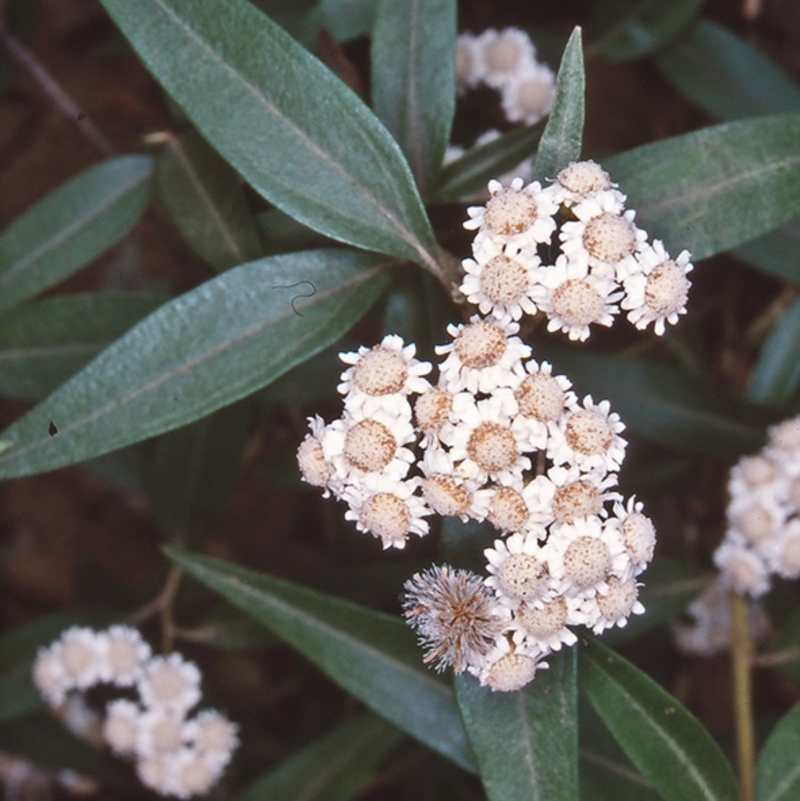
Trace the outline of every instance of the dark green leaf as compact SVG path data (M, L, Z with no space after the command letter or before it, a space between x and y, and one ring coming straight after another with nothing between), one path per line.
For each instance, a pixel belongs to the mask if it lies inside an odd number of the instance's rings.
M401 739L401 732L369 712L349 720L257 780L238 796L236 801L345 801L355 797L377 765Z
M0 312L7 310L62 280L119 241L142 214L150 198L152 170L152 159L144 156L124 156L107 161L80 174L57 189L12 223L0 237Z
M96 456L184 425L254 392L338 338L368 308L389 281L386 257L344 250L320 250L269 258L234 268L160 308L100 354L95 360L1 435L6 448L0 455L0 477L10 477L42 472Z
M191 132L180 136L170 137L159 156L157 167L157 181L160 196L178 230L190 246L205 260L218 271L256 259L263 254L258 232L245 200L240 177L195 133Z
M456 690L463 721L478 764L481 778L490 801L533 801L556 798L560 801L576 801L578 797L578 724L575 649L566 649L547 658L551 668L537 674L533 682L518 692L493 692L468 674L456 678Z
M671 447L731 458L756 450L762 445L766 426L774 420L774 416L760 407L732 395L706 378L701 378L682 369L644 360L586 353L578 349L541 343L537 351L553 362L557 371L563 371L575 384L580 394L591 393L595 399L607 398L628 428L639 436Z
M733 251L734 255L751 265L767 273L794 284L800 285L800 261L796 258L800 244L800 219L796 218L785 225L765 235L739 246Z
M703 0L673 0L667 3L660 0L607 0L598 5L608 25L597 40L593 41L588 50L611 61L626 61L647 55L673 39L683 40L683 35L677 36L689 23L702 6Z
M342 42L368 34L374 23L376 8L376 0L320 0L317 8L311 12L316 22L323 28L329 31L337 41Z
M277 644L277 638L240 610L225 602L221 602L189 627L181 627L181 639L185 641L200 644L206 647L233 651L245 649L262 648Z
M277 578L247 570L226 562L167 549L168 556L194 577L246 612L306 657L341 686L399 728L468 770L474 769L470 750L459 717L452 689L425 666L411 631L401 620Z
M800 341L800 300L796 300L783 314L764 343L757 361L748 381L747 396L754 401L779 407L785 407L797 393L800 383L800 355L797 350L797 346Z
M266 256L318 247L330 246L332 243L330 239L323 236L298 222L279 209L271 208L258 215L257 222L259 229L264 240L264 249Z
M37 689L32 682L30 663L25 663L8 672L4 672L0 679L0 724L26 716L43 707L43 702Z
M800 795L800 761L797 756L800 751L800 705L796 705L777 724L764 745L757 763L756 780L757 801L795 801Z
M429 194L436 181L450 138L450 132L455 106L455 68L456 12L455 0L379 0L371 42L372 96L374 111L397 141L405 155L423 197Z
M493 140L474 147L442 170L436 196L437 202L447 202L456 201L486 188L488 181L513 170L524 161L531 157L542 135L544 123L540 122L533 126L514 129Z
M604 165L628 196L627 206L637 211L636 221L647 230L651 238L663 239L668 249L677 252L686 248L699 260L736 246L778 227L800 213L800 114L784 114L726 123L639 147L606 161Z
M667 801L734 801L739 798L735 779L728 763L718 745L696 719L674 698L632 664L596 641L591 641L580 651L580 681L593 706L628 756Z
M367 249L405 257L436 270L436 243L409 169L396 143L358 97L282 29L244 0L226 0L223 12L217 0L104 0L105 7L148 67L187 114L207 141L263 196L300 221L336 239Z
M760 51L711 20L700 19L665 49L656 55L655 63L664 75L683 95L713 116L725 120L730 120L767 114L800 110L800 88Z
M101 350L164 302L165 297L141 293L120 292L65 295L48 298L15 309L0 318L0 393L24 399L40 400L81 368Z
M535 176L538 180L553 179L559 171L571 162L579 159L581 153L585 107L585 79L581 32L580 27L575 27L566 45L557 76L555 101L540 141L535 162Z

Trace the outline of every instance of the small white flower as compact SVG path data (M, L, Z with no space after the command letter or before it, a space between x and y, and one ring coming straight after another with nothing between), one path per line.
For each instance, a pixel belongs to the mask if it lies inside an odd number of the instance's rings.
M639 575L653 558L656 540L656 532L652 520L643 513L644 505L633 496L624 505L619 500L614 503L614 517L609 520L610 525L617 524L632 562L635 575Z
M391 547L402 549L411 533L422 536L428 533L429 525L423 518L431 513L424 500L415 494L421 483L419 478L399 480L380 475L367 475L356 485L349 485L342 498L350 505L344 519L355 521L357 529L371 534L382 541L384 549Z
M138 630L128 626L116 625L97 635L103 646L103 663L100 670L101 680L122 687L134 685L140 676L143 666L151 654L151 648L142 638Z
M173 785L171 779L171 754L155 754L151 756L140 758L136 764L136 770L139 780L148 788L161 795L173 795Z
M139 680L138 687L142 702L147 708L161 710L168 713L183 714L200 700L200 686L201 674L195 663L187 661L178 653L172 653L167 656L151 658L144 666L143 674Z
M475 87L481 82L483 75L483 61L479 52L480 46L476 41L476 37L468 32L457 36L455 60L457 88L461 93L467 89Z
M585 341L589 337L591 325L611 326L618 311L617 301L623 296L619 286L611 277L590 273L588 265L584 262L570 260L562 254L556 261L555 265L542 269L538 275L547 293L538 305L548 318L548 331L564 331L571 340Z
M539 601L547 601L555 595L555 587L548 563L546 551L539 545L537 533L533 532L525 535L516 533L503 540L499 539L494 541L494 547L483 551L488 563L487 568L490 574L485 581L486 585L493 589L500 603L514 610L523 602L529 604Z
M638 599L638 587L640 586L632 576L626 579L620 579L615 576L610 576L605 583L607 585L594 596L582 599L582 611L585 617L585 625L591 629L597 636L607 629L616 626L622 628L626 626L631 614L644 614L645 608Z
M470 672L477 676L482 686L489 686L492 691L509 692L520 690L533 680L537 671L548 667L547 663L541 661L543 654L529 648L523 643L516 643L503 636L498 639L495 647L487 656L483 664L478 667L470 668Z
M450 454L442 448L432 445L426 451L420 466L425 477L422 482L422 492L426 502L435 513L445 516L458 516L464 523L469 519L483 520L487 516L492 495L491 490L481 489L481 482L473 479L467 479L460 475Z
M219 764L213 757L191 748L184 748L169 758L169 770L167 782L168 794L181 799L187 799L196 795L205 795L218 780L223 766Z
M622 496L611 489L617 485L617 473L584 472L575 466L556 465L551 467L546 476L538 476L537 504L534 511L538 519L545 524L554 523L558 525L575 522L585 517L607 517L605 504L621 500Z
M475 58L477 62L475 72L480 75L480 81L493 88L501 88L522 71L535 62L535 49L527 33L515 27L509 27L501 30L488 29L475 38Z
M117 699L108 703L106 707L106 716L103 726L103 737L114 753L120 756L131 756L135 754L142 710L138 704L126 699Z
M618 470L624 458L626 442L619 434L625 427L618 414L610 411L610 404L606 399L595 404L590 395L583 398L583 407L567 413L556 423L549 423L550 436L547 449L547 455L556 465L567 464L575 465L585 472L610 472Z
M238 727L224 715L216 710L207 709L200 712L186 724L186 730L187 741L200 753L214 758L222 765L227 764L239 744Z
M88 688L101 681L104 660L103 641L93 629L82 627L72 627L63 632L57 643L57 650L64 671L68 679L70 687L83 690Z
M777 535L762 549L769 569L784 578L792 580L800 578L800 518L794 518L785 524Z
M135 752L140 758L149 757L157 754L174 753L180 750L187 742L186 723L182 712L168 712L162 707L153 707L142 712L138 715L135 743Z
M523 603L514 610L511 624L516 642L523 642L530 648L538 649L543 652L558 651L564 645L570 646L576 643L577 637L567 626L571 615L569 610L579 602L575 599L558 595L547 601L540 600L530 603Z
M555 73L546 65L539 62L532 62L523 70L518 71L502 88L502 105L506 118L511 122L517 122L527 125L533 125L551 112L555 96Z
M53 707L60 706L64 701L69 690L73 688L72 680L65 669L61 656L59 643L57 642L45 648L41 646L37 651L32 670L33 681L46 703Z
M639 269L632 269L622 278L626 295L621 304L622 308L628 311L627 318L639 330L643 330L653 322L656 335L664 335L666 323L676 324L680 315L685 313L690 282L686 276L693 268L688 251L684 250L676 259L672 260L658 239L653 244L641 247L635 256Z
M727 587L741 594L747 594L754 598L764 595L770 588L769 572L764 562L747 546L725 540L717 549L714 554L714 562L720 571L722 580Z
M616 189L617 185L612 182L608 173L599 165L591 160L572 162L559 172L553 185L552 189L558 202L570 208L588 197L600 192L609 192ZM620 209L624 208L625 196L618 192L613 197L615 201L615 207Z

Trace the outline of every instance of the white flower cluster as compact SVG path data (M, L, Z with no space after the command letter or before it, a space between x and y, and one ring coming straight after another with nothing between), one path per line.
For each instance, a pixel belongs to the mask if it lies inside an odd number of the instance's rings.
M726 587L755 598L764 595L770 588L770 578L773 572L786 579L800 579L800 416L769 427L767 445L757 454L742 458L731 471L728 485L727 534L713 556Z
M541 311L549 318L548 331L564 331L571 340L587 340L592 325L610 326L621 309L627 311L627 319L640 331L653 324L656 335L663 335L666 323L676 323L680 314L684 314L689 287L687 273L694 269L687 250L673 260L658 239L649 244L646 232L634 224L635 211L625 209L625 197L612 182L608 173L593 161L573 162L560 171L554 182L546 187L516 178L507 187L494 180L489 183L490 198L485 205L469 207L465 228L476 231L472 245L473 257L462 262L465 275L460 290L470 303L477 305L481 313L498 320L516 320Z
M456 46L456 71L458 88L461 92L484 84L500 92L503 111L509 121L532 125L551 111L555 94L555 75L549 67L537 60L535 47L526 32L512 27L500 30L489 29L477 36L467 33L459 35Z
M297 452L302 478L349 504L345 517L389 546L403 548L410 534L426 535L430 513L491 522L502 535L486 553L489 577L484 581L446 567L416 577L407 585L407 616L440 668L467 669L495 689L514 690L530 680L545 654L577 639L568 626L583 625L598 633L613 625L624 626L630 613L642 613L636 579L653 556L655 528L632 497L626 504L615 488L626 445L620 434L624 426L607 401L579 400L566 377L552 374L551 365L531 359L531 348L518 337L516 322L474 317L469 323L448 326L452 341L435 349L442 358L436 386L425 379L432 365L414 359L415 347L390 334L376 347L340 356L348 366L338 387L344 398L343 416L327 425L318 417L310 419L311 429ZM464 620L459 608L473 605L490 610L465 617L486 623L475 636L450 637L447 621ZM505 677L504 666L514 664L514 680Z
M100 683L137 691L137 701L124 697L108 702L103 728L103 738L115 754L135 759L139 780L160 795L185 798L206 793L219 779L238 744L237 727L219 712L210 709L201 711L191 718L186 717L200 699L200 670L176 652L165 657L151 656L151 649L135 628L117 625L99 632L83 627L70 627L48 647L39 649L33 667L33 680L48 705L60 707L72 691L85 691Z

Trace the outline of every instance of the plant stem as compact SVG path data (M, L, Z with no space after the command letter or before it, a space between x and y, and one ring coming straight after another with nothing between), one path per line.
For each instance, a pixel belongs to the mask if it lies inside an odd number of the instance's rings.
M734 704L737 738L737 754L741 801L755 801L754 787L755 761L755 749L753 727L751 669L752 659L752 646L748 623L748 603L746 597L733 592L729 595L732 626L732 659Z

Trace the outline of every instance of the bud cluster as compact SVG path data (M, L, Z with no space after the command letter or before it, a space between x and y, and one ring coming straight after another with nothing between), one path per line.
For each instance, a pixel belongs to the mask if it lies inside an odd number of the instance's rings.
M33 665L33 680L47 703L54 708L62 706L75 691L83 692L100 683L134 691L138 698L121 697L108 702L102 733L105 741L117 755L134 759L140 781L160 795L187 798L205 793L218 781L238 744L237 726L213 709L202 710L189 719L188 714L200 699L201 674L197 666L176 652L165 657L151 656L151 649L136 629L119 625L98 632L84 627L71 627L46 648L40 648Z
M476 232L472 245L472 257L462 262L465 275L459 291L485 315L503 322L542 312L548 319L548 331L564 331L571 340L587 340L592 325L610 326L622 309L627 312L627 320L640 331L652 324L657 335L663 335L666 323L674 324L684 312L689 288L687 273L694 269L687 250L673 260L658 239L649 244L646 232L634 223L635 211L625 209L626 196L612 183L609 174L593 161L573 162L559 172L554 182L546 187L535 181L527 184L517 177L507 187L495 180L488 182L489 198L485 205L470 207L464 227Z
M566 376L554 375L550 364L531 359L531 348L517 336L518 323L474 316L469 323L448 326L452 341L435 349L441 358L436 385L427 381L433 365L415 359L415 347L390 334L379 345L340 356L347 366L338 388L344 397L344 415L327 425L319 416L310 420L311 430L297 452L302 478L349 505L345 517L389 547L403 548L410 535L425 536L431 513L490 522L502 535L486 553L488 575L485 579L444 566L416 576L407 584L406 615L438 669L468 670L495 689L516 690L530 680L545 654L577 640L569 626L584 625L599 633L612 625L624 626L630 614L642 612L636 579L653 556L655 529L633 497L626 504L615 488L626 445L621 435L624 426L607 401L579 400Z
M769 427L767 445L757 454L742 458L731 470L728 487L727 530L723 541L714 553L714 560L727 587L741 594L747 594L754 598L764 595L770 588L771 573L787 579L800 579L800 416Z

